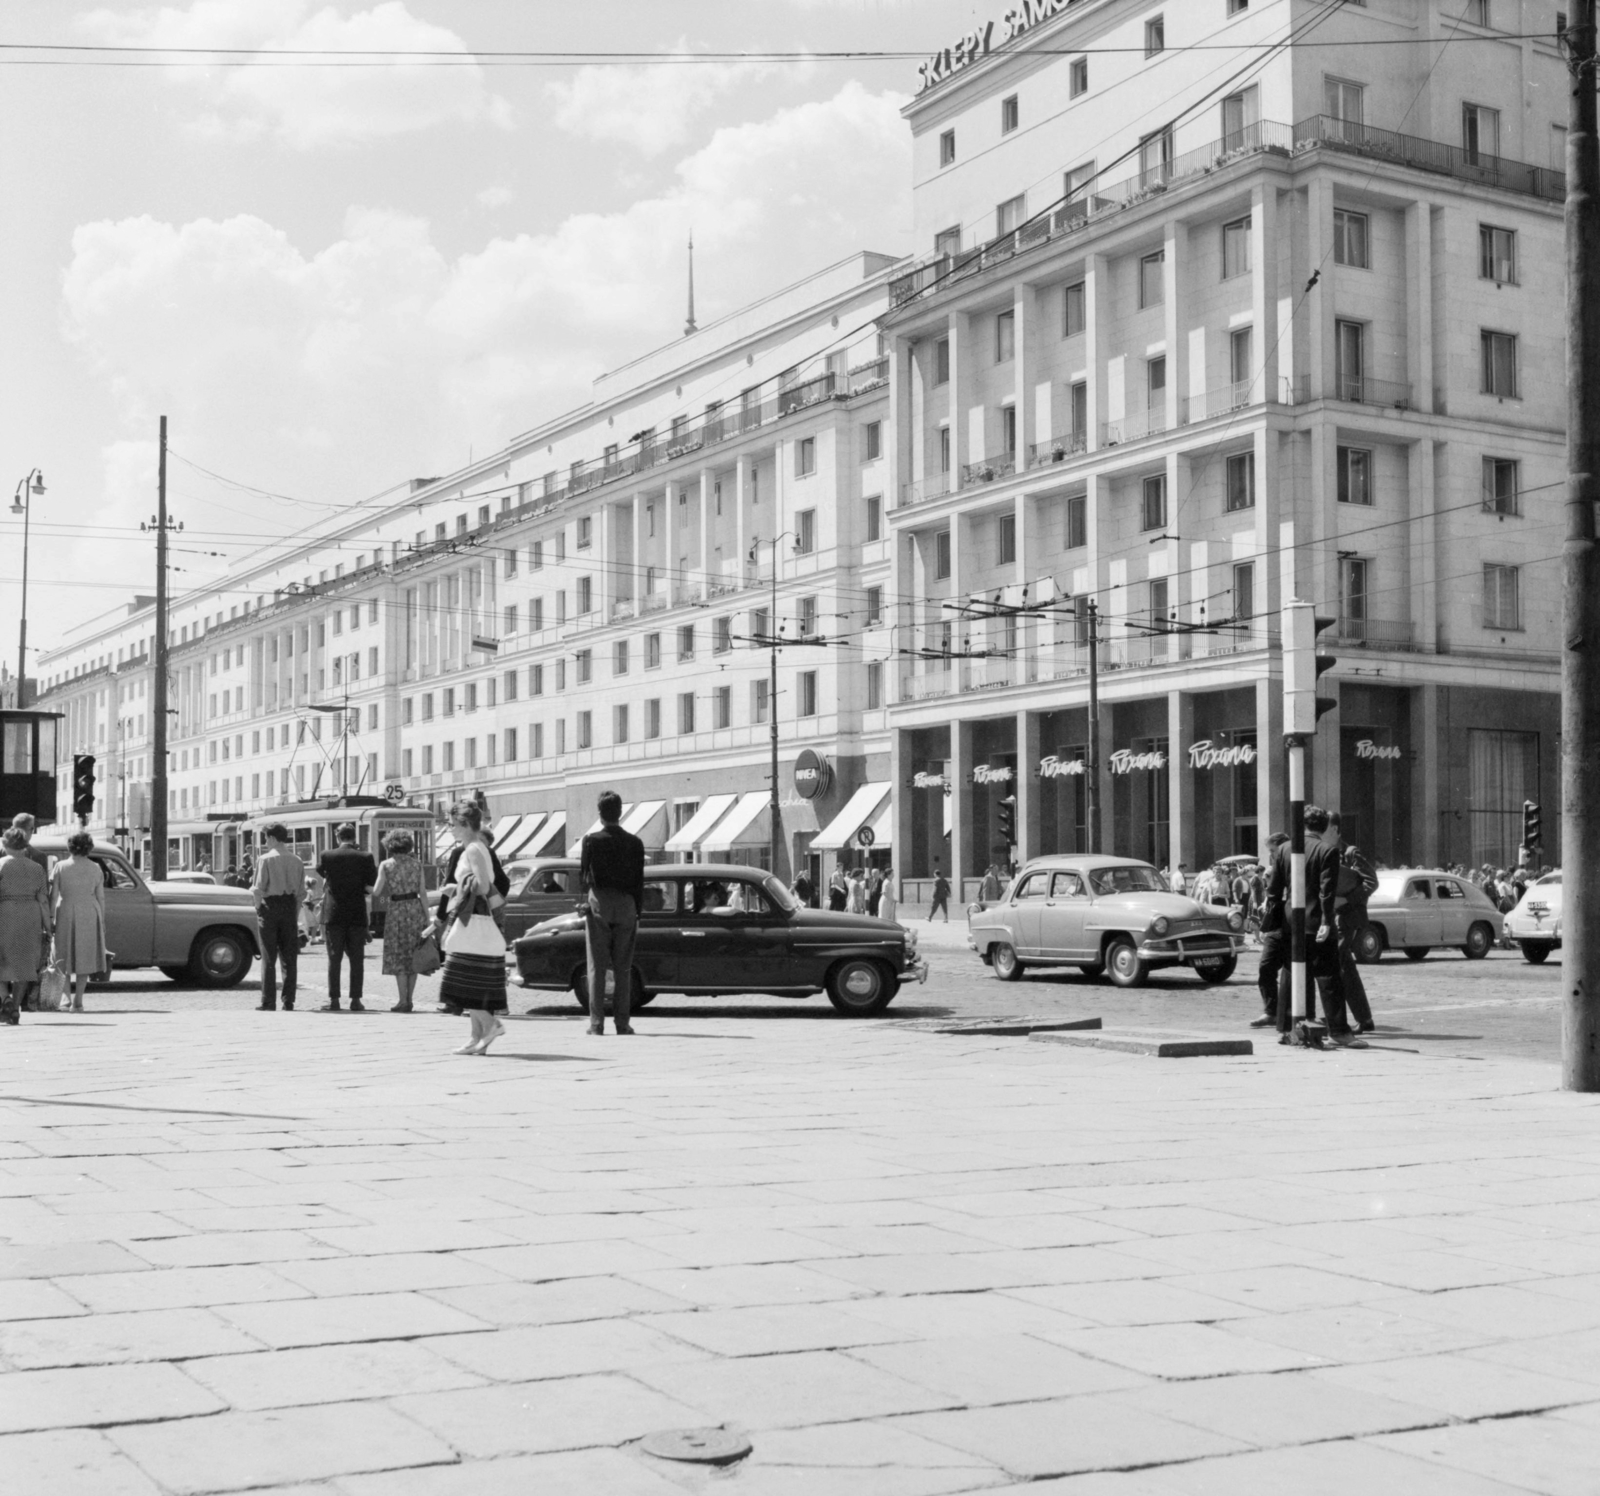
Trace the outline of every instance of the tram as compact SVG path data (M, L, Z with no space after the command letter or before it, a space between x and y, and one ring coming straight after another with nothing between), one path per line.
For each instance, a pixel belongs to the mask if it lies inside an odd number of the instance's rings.
M429 890L437 886L438 870L432 859L435 819L428 809L394 804L381 797L353 795L295 803L251 814L238 823L239 853L257 860L267 847L262 828L276 822L289 830L291 847L308 866L314 867L318 857L336 843L336 828L347 823L355 825L358 846L382 860L384 838L401 829L412 835Z
M0 709L0 817L7 826L14 815L23 812L33 815L40 824L55 823L58 809L55 769L59 712Z

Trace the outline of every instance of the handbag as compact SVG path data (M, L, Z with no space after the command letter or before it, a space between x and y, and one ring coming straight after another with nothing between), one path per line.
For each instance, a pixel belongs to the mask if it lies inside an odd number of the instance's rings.
M41 970L39 985L39 1006L42 1011L58 1011L68 1004L69 983L65 970L53 959Z
M437 972L443 964L440 948L432 935L424 935L418 942L412 953L412 967L415 974L425 976Z

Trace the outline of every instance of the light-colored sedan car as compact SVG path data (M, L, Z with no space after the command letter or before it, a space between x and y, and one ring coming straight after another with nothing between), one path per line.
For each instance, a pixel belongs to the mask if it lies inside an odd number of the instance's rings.
M1534 965L1544 962L1552 952L1561 947L1563 899L1561 870L1556 870L1528 886L1515 908L1504 919L1505 936L1518 943L1525 958Z
M1207 984L1223 983L1233 974L1242 940L1242 915L1173 893L1161 871L1142 861L1112 856L1066 855L1036 859L1026 866L1000 901L970 915L968 943L1002 980L1017 980L1028 967L1078 966L1088 976L1103 973L1118 987L1142 986L1152 969L1187 965Z
M1453 947L1470 959L1483 959L1501 936L1503 918L1490 897L1468 879L1439 871L1417 870L1387 870L1378 874L1379 885L1368 901L1368 923L1356 936L1353 950L1359 962L1376 962L1389 949L1401 949L1410 960L1421 960L1434 948Z

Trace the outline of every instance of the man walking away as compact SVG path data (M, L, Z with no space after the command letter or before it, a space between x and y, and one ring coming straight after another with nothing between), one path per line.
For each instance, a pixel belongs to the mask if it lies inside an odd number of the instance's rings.
M935 863L932 897L932 904L930 909L929 922L933 922L935 915L943 911L946 924L948 921L948 903L952 886L939 866Z
M341 960L348 958L349 969L350 1012L363 1012L364 970L364 948L368 933L367 893L377 881L377 867L373 857L356 846L356 826L347 822L336 829L336 846L320 856L316 870L324 881L327 893L327 906L324 933L328 962L329 1001L320 1011L337 1012L341 1010Z
M1332 828L1330 813L1317 805L1306 806L1304 824L1309 837L1306 852L1306 925L1308 974L1315 977L1331 1042L1346 1047L1367 1047L1350 1029L1341 964L1337 914L1339 875L1342 868L1336 830Z
M1338 945L1343 995L1358 1034L1374 1032L1375 1027L1368 997L1355 955L1357 938L1368 923L1367 901L1379 885L1376 872L1360 850L1343 842L1340 819L1337 812L1331 812L1329 838L1340 852L1339 887L1340 902L1336 911Z
M603 1034L607 989L613 989L616 1034L631 1034L632 955L644 890L645 849L641 840L621 826L622 798L614 790L602 792L597 803L602 828L583 837L579 882L586 895L587 976L589 989L589 1034Z
M1251 1027L1264 1028L1277 1026L1280 1012L1288 1006L1287 973L1291 954L1287 914L1290 889L1287 834L1278 832L1268 838L1268 857L1271 873L1262 896L1260 923L1261 952L1258 970L1258 988L1263 1008L1262 1014L1251 1022Z
M253 887L262 951L262 978L260 1011L273 1011L277 1005L277 974L280 958L283 970L282 1006L287 1012L295 1007L300 907L305 900L306 884L303 863L288 847L289 833L284 825L274 822L262 828L268 847L258 862Z

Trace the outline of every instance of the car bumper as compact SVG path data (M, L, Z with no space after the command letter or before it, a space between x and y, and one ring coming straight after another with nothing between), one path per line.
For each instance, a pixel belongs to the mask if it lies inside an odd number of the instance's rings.
M905 981L913 978L920 984L925 984L931 969L929 962L925 959L920 958L903 964L900 980Z
M1138 949L1139 958L1151 966L1189 964L1197 960L1209 960L1234 956L1244 947L1244 936L1232 934L1207 934L1160 940L1146 940Z
M1561 939L1559 927L1549 922L1539 923L1530 919L1514 920L1508 918L1504 924L1505 938L1517 941L1535 941L1559 944Z

